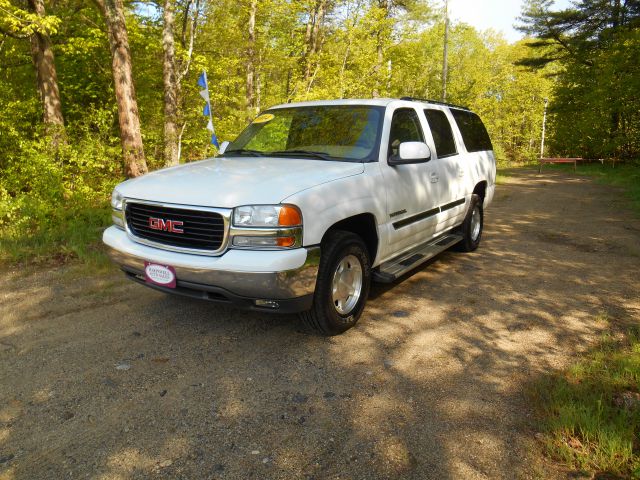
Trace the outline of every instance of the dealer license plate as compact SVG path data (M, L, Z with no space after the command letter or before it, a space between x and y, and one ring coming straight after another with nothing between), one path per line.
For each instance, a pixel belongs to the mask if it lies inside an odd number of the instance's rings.
M150 262L145 262L145 278L146 282L152 284L168 288L176 288L176 273L174 268L168 265L164 265Z

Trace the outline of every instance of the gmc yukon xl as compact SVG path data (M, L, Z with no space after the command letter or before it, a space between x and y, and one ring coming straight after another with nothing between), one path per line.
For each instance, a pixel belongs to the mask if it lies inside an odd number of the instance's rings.
M131 279L158 290L269 312L297 312L309 326L325 335L340 334L355 325L363 312L372 281L392 282L451 246L467 252L475 250L481 241L484 211L492 201L495 187L496 165L491 142L481 119L467 108L425 100L395 99L317 101L279 105L262 112L232 143L223 142L218 157L161 170L118 184L112 195L113 225L104 232L103 240L111 257Z

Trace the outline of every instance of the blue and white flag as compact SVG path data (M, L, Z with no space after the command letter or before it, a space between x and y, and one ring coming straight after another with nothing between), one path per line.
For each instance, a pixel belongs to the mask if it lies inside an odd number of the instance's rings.
M200 91L200 95L204 100L206 102L203 111L203 115L209 118L207 128L211 133L211 144L212 144L219 148L219 144L216 136L215 131L213 124L208 85L207 76L204 70L198 79L197 83L203 90Z

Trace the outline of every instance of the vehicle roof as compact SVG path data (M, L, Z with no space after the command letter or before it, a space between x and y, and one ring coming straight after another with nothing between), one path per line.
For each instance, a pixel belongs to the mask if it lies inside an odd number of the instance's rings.
M394 102L403 103L424 103L436 106L441 106L462 109L468 109L464 107L431 100L404 97L402 98L387 98L365 99L340 99L297 102L282 104L271 107L268 109L277 109L316 106L337 106L341 105L360 106L376 106L385 107Z
M323 106L356 105L379 106L385 107L389 104L398 99L384 98L379 98L375 99L345 99L323 100L310 101L296 102L277 105L269 108L270 109L311 106Z

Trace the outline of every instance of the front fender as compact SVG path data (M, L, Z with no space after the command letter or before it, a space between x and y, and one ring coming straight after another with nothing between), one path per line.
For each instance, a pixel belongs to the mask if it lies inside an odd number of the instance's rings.
M313 187L297 193L283 200L283 203L289 203L297 205L302 211L304 224L303 245L308 246L319 244L327 230L332 226L340 221L358 214L369 213L374 215L378 227L382 224L385 217L386 207L386 194L377 163L367 164L363 174L347 177ZM384 239L379 238L379 243Z

